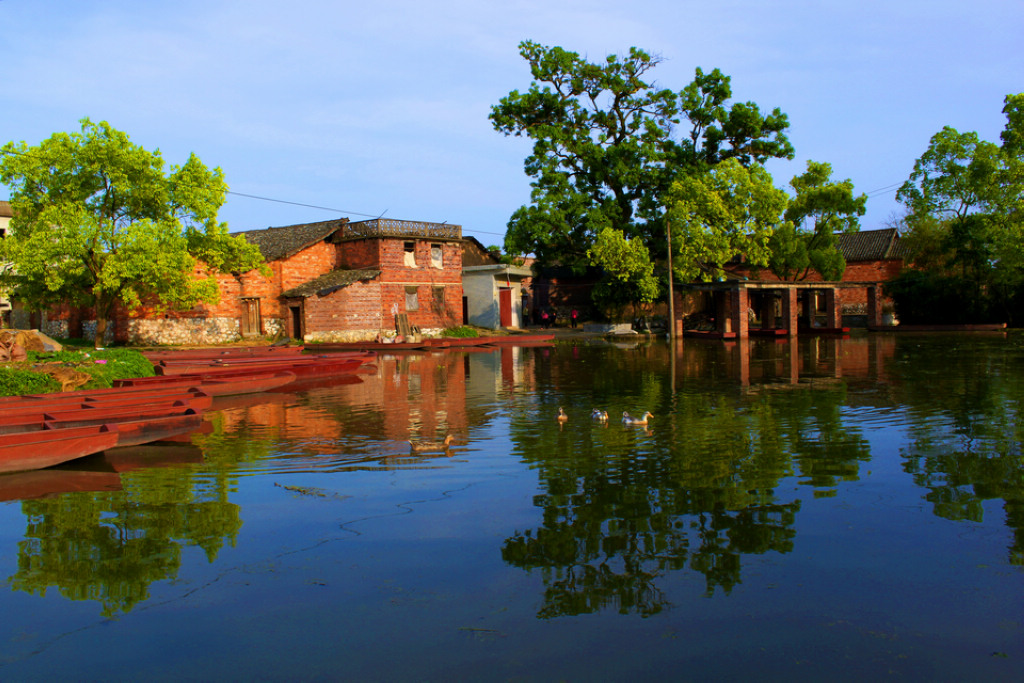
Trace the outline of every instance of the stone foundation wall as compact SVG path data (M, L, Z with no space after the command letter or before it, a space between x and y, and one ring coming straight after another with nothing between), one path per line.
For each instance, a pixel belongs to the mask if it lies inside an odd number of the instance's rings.
M233 342L241 339L238 318L180 318L178 319L133 319L126 321L126 334L128 343L136 345L200 345Z

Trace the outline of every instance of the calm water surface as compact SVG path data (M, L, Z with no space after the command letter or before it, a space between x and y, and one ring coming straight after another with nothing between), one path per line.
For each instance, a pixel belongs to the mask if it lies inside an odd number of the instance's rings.
M1024 677L1024 471L1021 418L1024 404L1024 336L881 335L788 342L649 344L634 347L597 344L380 357L376 370L353 381L221 401L188 442L107 453L64 468L0 478L0 680L71 679L624 680L794 680L1020 680ZM450 454L410 454L408 439L438 440L450 432L458 438ZM621 425L623 411L655 414L646 428ZM590 419L592 408L606 408L613 418L606 426ZM554 419L561 405L571 418L562 426Z

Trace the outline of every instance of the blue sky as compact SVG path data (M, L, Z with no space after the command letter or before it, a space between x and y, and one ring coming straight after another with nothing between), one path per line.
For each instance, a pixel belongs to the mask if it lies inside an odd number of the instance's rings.
M811 160L831 162L836 179L850 178L870 198L861 229L878 228L901 209L893 197L933 135L946 124L996 142L1005 121L1001 111L1005 94L1024 91L1024 4L1018 0L857 1L637 0L631 2L536 0L473 1L183 0L168 2L129 0L0 0L0 139L38 143L56 131L77 131L80 117L108 121L147 149L159 148L168 163L183 163L190 152L224 171L232 192L220 215L236 231L347 217L356 220L372 216L455 223L485 244L501 244L509 214L529 200L529 181L521 169L528 142L496 133L487 118L491 106L511 90L528 88L531 74L516 48L523 39L564 47L596 59L637 46L665 60L651 73L660 86L680 90L692 80L695 66L730 74L735 100L756 102L764 111L778 106L789 115L796 160L768 165L781 188ZM332 209L324 210L248 198L246 194Z

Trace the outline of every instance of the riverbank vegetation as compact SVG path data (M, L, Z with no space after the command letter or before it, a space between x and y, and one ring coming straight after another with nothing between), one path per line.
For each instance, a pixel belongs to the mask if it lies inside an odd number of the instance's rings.
M154 374L153 365L137 350L125 348L69 348L65 346L65 350L54 352L27 351L27 360L0 364L0 396L59 392L65 390L111 387L115 379L149 376ZM65 344L72 344L82 340L61 340Z
M1024 323L1024 94L1006 96L1003 111L1007 119L999 144L981 139L976 132L962 133L948 126L933 136L925 153L915 162L913 173L896 195L909 209L902 226L909 253L909 267L886 290L894 300L898 317L905 323Z

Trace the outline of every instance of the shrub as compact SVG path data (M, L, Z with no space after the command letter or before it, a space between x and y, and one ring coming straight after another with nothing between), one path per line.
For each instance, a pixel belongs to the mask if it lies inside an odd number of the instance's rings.
M480 336L477 330L468 326L462 326L443 330L442 336L448 337L467 338L475 338Z
M893 299L897 316L902 324L972 324L996 322L993 303L984 290L973 281L965 278L945 276L925 271L903 271L899 277L885 285L885 293Z

